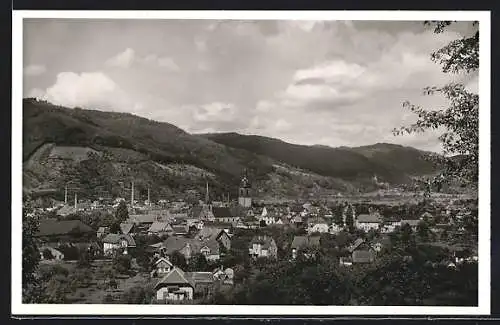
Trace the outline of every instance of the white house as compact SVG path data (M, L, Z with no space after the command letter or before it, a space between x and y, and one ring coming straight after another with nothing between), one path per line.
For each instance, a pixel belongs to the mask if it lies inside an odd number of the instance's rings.
M157 283L155 287L156 291L156 297L158 301L171 301L188 300L192 300L195 286L191 281L189 281L185 274L181 269L175 267L167 274Z
M310 218L307 222L307 232L310 233L325 233L329 232L329 226L325 219L320 217L313 217L315 218Z
M130 248L136 247L136 244L132 236L125 234L109 234L102 240L103 244L103 249L104 255L109 255L113 254L116 250L123 249L123 254L128 254Z
M277 258L277 246L273 238L268 236L255 236L252 240L249 245L249 255L255 258L260 257Z
M371 229L375 229L375 230L379 229L380 226L382 222L380 215L376 214L359 214L357 218L355 224L356 228L366 231L368 231Z
M174 267L172 263L167 259L168 258L162 257L155 262L154 267L152 273L153 273L157 276L163 276L169 273L172 269Z

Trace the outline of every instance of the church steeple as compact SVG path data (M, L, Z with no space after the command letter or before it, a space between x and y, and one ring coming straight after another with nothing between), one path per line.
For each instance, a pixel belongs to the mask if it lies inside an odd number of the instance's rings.
M248 179L246 170L245 168L244 174L241 180L239 190L239 196L238 201L240 206L247 208L251 207L251 185Z

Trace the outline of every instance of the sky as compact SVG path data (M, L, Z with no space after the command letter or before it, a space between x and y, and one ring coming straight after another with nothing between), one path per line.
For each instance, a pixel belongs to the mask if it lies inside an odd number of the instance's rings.
M470 91L478 92L478 75L453 75L443 73L439 65L431 61L430 54L455 39L473 32L470 23L458 23L443 33L436 34L421 22L395 21L308 21L294 20L266 21L232 20L117 20L73 19L24 19L23 36L23 97L36 97L62 106L126 112L163 122L171 123L191 133L234 132L275 137L287 142L307 145L356 146L385 142L406 145L421 149L439 152L439 130L416 135L393 136L392 129L414 122L416 117L401 105L406 100L430 109L446 108L447 100L438 96L423 96L423 87L440 86L452 81L463 82Z

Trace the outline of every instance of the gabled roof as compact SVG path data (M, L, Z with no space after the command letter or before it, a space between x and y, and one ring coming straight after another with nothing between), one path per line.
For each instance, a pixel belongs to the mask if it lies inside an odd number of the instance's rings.
M172 261L171 263L168 259L167 259L163 257L159 258L154 264L155 266L161 262L165 262L171 266L169 267L173 267Z
M292 242L291 247L293 249L298 249L306 247L319 247L320 245L320 237L318 236L295 236Z
M83 223L79 220L48 221L45 220L40 222L39 226L39 230L36 236L52 236L57 235L80 234L96 232L91 227Z
M353 244L349 246L348 250L350 251L348 252L352 252L355 251L363 242L364 244L364 239L360 238L359 238L355 240Z
M232 217L232 214L230 208L226 207L213 207L212 210L212 212L215 218L227 218Z
M174 231L168 222L164 222L156 221L149 227L148 232L159 232Z
M185 274L182 270L177 267L174 267L171 271L162 278L155 286L155 288L157 288L162 285L188 285L194 288L194 284L190 281L187 279Z
M109 227L99 227L97 231L97 232L101 233L109 231Z
M120 223L120 229L123 234L129 234L132 229L134 225L135 224L129 223Z
M401 225L407 224L413 227L418 225L420 221L421 220L415 219L417 220L401 220Z
M172 213L171 212L170 217L176 220L184 220L189 218L189 217L188 213Z
M219 228L213 227L205 227L202 229L196 234L195 239L203 240L212 239L216 240L221 236L224 231L224 230Z
M309 218L307 222L309 224L327 224L327 222L324 218L320 217L311 217L313 218Z
M181 234L188 233L187 225L171 225L171 227L174 233Z
M373 261L374 257L373 252L369 250L357 250L352 253L352 258L354 263L369 263Z
M267 249L268 248L272 245L276 245L276 244L273 238L266 235L262 236L254 236L250 242L250 245L257 244L261 244L263 249Z
M378 223L382 222L382 220L380 216L376 214L360 214L359 216L358 214L357 220L358 222L369 223Z
M102 241L103 243L118 244L123 240L127 241L129 247L135 247L136 245L134 238L128 234L109 234L104 237Z
M189 245L194 253L200 253L201 249L206 246L210 249L210 254L219 254L219 243L212 239L203 241L194 239L179 237L172 236L167 238L163 243L163 245L166 249L166 254L171 254L176 251L180 251Z

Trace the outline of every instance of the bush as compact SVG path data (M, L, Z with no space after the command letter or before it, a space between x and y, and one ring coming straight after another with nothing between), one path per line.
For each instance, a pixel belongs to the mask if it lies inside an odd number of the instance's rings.
M131 268L131 257L128 255L116 255L113 260L113 269L117 272L121 274L128 274Z

